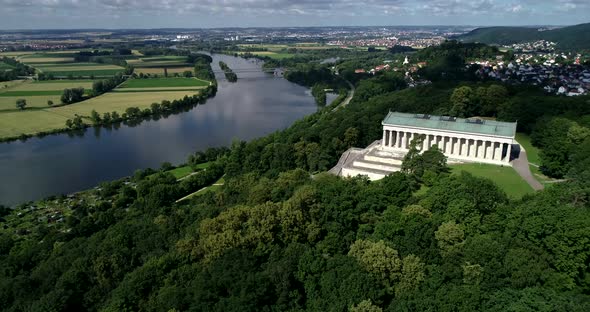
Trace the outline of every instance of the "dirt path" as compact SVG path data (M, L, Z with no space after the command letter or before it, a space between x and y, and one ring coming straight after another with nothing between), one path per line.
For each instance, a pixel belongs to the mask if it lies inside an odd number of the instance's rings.
M518 174L536 191L543 190L544 186L537 180L535 179L530 170L529 164L526 152L521 146L519 157L513 160L512 163L513 167Z

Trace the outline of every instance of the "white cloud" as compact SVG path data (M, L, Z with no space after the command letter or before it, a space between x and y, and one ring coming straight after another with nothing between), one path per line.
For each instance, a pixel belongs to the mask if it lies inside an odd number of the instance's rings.
M468 24L489 23L493 21L515 24L522 24L526 19L518 18L536 12L541 12L546 16L538 16L537 24L553 23L567 24L575 20L584 21L590 14L589 0L364 0L203 0L9 0L0 0L0 27L10 27L9 21L14 21L34 23L39 21L27 21L26 17L39 17L43 16L47 19L66 16L80 20L107 19L115 15L134 17L128 22L141 23L139 19L143 16L145 27L150 27L151 17L163 17L168 15L170 25L182 26L189 21L193 22L214 20L223 25L223 17L231 17L227 22L231 26L242 23L247 24L256 24L274 20L273 26L289 19L294 20L300 17L302 26L330 21L332 23L342 20L341 24L349 24L352 16L361 18L354 20L358 24L372 24L378 21L385 24L393 18L397 21L406 21L410 15L415 24L431 24L437 22L449 24ZM61 21L65 26L69 26L66 21ZM194 27L194 23L183 26ZM574 19L570 14L576 15ZM481 19L485 17L494 19Z

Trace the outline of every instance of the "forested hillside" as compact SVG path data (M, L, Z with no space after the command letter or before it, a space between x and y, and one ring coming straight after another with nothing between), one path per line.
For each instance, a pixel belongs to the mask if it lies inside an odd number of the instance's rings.
M494 27L478 28L466 34L457 37L457 39L467 42L477 42L489 44L509 44L534 41L539 40L546 40L558 43L558 48L566 50L575 49L590 49L590 23L543 31L539 31L538 28L530 27Z
M158 173L142 170L129 179L103 184L87 193L88 200L56 196L45 201L68 207L64 228L32 220L27 229L20 228L32 203L12 211L1 209L0 252L0 310L5 311L586 311L590 310L590 142L588 97L569 99L544 95L541 91L486 83L445 81L407 90L402 76L393 72L358 81L354 99L348 106L334 112L330 106L293 124L290 128L250 142L235 142L229 150L221 149L191 156L189 165L211 162L208 168L193 177L180 182L164 168ZM375 183L362 178L344 179L321 172L331 168L348 147L363 147L382 137L381 121L389 110L418 113L478 115L519 122L519 130L532 134L542 149L553 144L552 138L568 143L556 154L545 148L547 165L567 180L521 200L509 199L492 181L465 174L450 174L443 155L435 148L422 155L410 152L402 171ZM178 199L212 182L224 174L225 185L179 203ZM559 137L549 129L551 123L559 125Z

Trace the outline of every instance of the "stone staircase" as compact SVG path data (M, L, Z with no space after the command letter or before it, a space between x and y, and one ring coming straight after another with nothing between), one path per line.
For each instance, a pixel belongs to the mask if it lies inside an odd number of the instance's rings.
M368 176L370 180L379 180L394 172L400 171L404 153L384 151L380 150L380 141L376 141L364 150L352 149L346 152L337 166L337 167L329 171L340 176L351 177L359 175L364 175Z

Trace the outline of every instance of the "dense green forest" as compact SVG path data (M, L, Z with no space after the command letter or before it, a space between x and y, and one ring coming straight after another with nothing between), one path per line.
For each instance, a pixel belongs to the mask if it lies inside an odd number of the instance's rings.
M14 211L0 208L0 311L475 311L590 311L590 117L588 97L568 98L544 95L540 90L481 82L439 82L409 90L401 74L391 72L358 81L352 103L334 112L329 105L286 129L249 142L234 142L230 149L215 149L191 155L187 163L193 167L208 161L211 167L180 183L166 169L140 171L128 179L105 183L87 193L87 198L54 197L40 203L23 205ZM466 174L450 174L443 156L436 148L421 154L411 151L404 161L403 170L375 183L362 178L345 179L322 173L336 163L342 152L351 147L363 147L382 137L381 121L389 110L418 113L478 115L518 122L519 131L531 133L535 143L543 149L543 163L556 176L566 177L566 181L519 200L509 199L493 182ZM24 230L20 222L34 207L48 204L68 207L63 224L36 222ZM181 202L175 201L223 176L226 185ZM554 154L555 139L566 146ZM435 54L434 59L445 59L449 56Z

